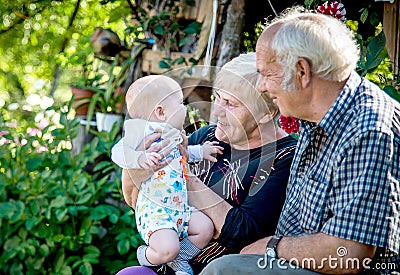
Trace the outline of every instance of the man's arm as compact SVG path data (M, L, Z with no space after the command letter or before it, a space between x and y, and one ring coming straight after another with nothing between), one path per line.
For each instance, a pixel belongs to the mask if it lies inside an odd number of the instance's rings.
M322 233L308 235L291 237L283 237L277 247L277 256L291 262L295 265L299 265L300 267L313 270L320 273L329 274L356 274L363 270L365 265L369 263L368 259L372 259L376 251L376 247L332 236ZM271 237L266 237L251 244L242 249L241 254L264 254L266 250L266 245Z

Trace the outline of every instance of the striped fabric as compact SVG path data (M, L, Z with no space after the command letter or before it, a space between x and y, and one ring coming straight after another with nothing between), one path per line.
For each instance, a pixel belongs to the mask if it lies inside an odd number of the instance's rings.
M400 150L400 104L389 97L375 85L353 72L339 96L319 125L302 120L298 146L291 169L286 201L278 223L276 234L283 236L294 236L321 232L334 236L372 245L395 254L399 254L400 236Z

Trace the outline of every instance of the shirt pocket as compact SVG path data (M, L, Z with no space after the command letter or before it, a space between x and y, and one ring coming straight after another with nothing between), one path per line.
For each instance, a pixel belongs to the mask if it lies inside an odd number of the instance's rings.
M300 215L299 220L300 225L304 232L311 233L319 232L322 227L322 223L325 219L328 192L328 185L325 181L317 180L315 176L311 175L304 178L303 188L301 191L299 201L299 211Z

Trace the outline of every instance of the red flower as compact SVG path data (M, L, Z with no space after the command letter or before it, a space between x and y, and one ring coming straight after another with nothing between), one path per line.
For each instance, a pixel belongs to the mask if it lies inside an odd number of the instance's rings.
M346 11L343 4L336 1L334 1L330 3L328 1L323 4L319 6L318 5L317 12L328 15L332 16L344 22L346 21L346 16L345 18L346 12Z
M299 130L299 122L297 118L291 117L285 117L281 115L279 118L279 121L280 127L288 133L297 133Z

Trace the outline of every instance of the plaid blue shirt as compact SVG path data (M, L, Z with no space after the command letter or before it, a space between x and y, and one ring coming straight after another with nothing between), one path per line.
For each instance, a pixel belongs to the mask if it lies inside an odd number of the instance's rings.
M353 72L339 96L319 124L302 121L298 145L292 165L287 192L287 198L279 220L276 234L283 236L295 236L320 232L330 235L387 249L398 254L400 241L400 132L400 104L394 101L375 85Z

